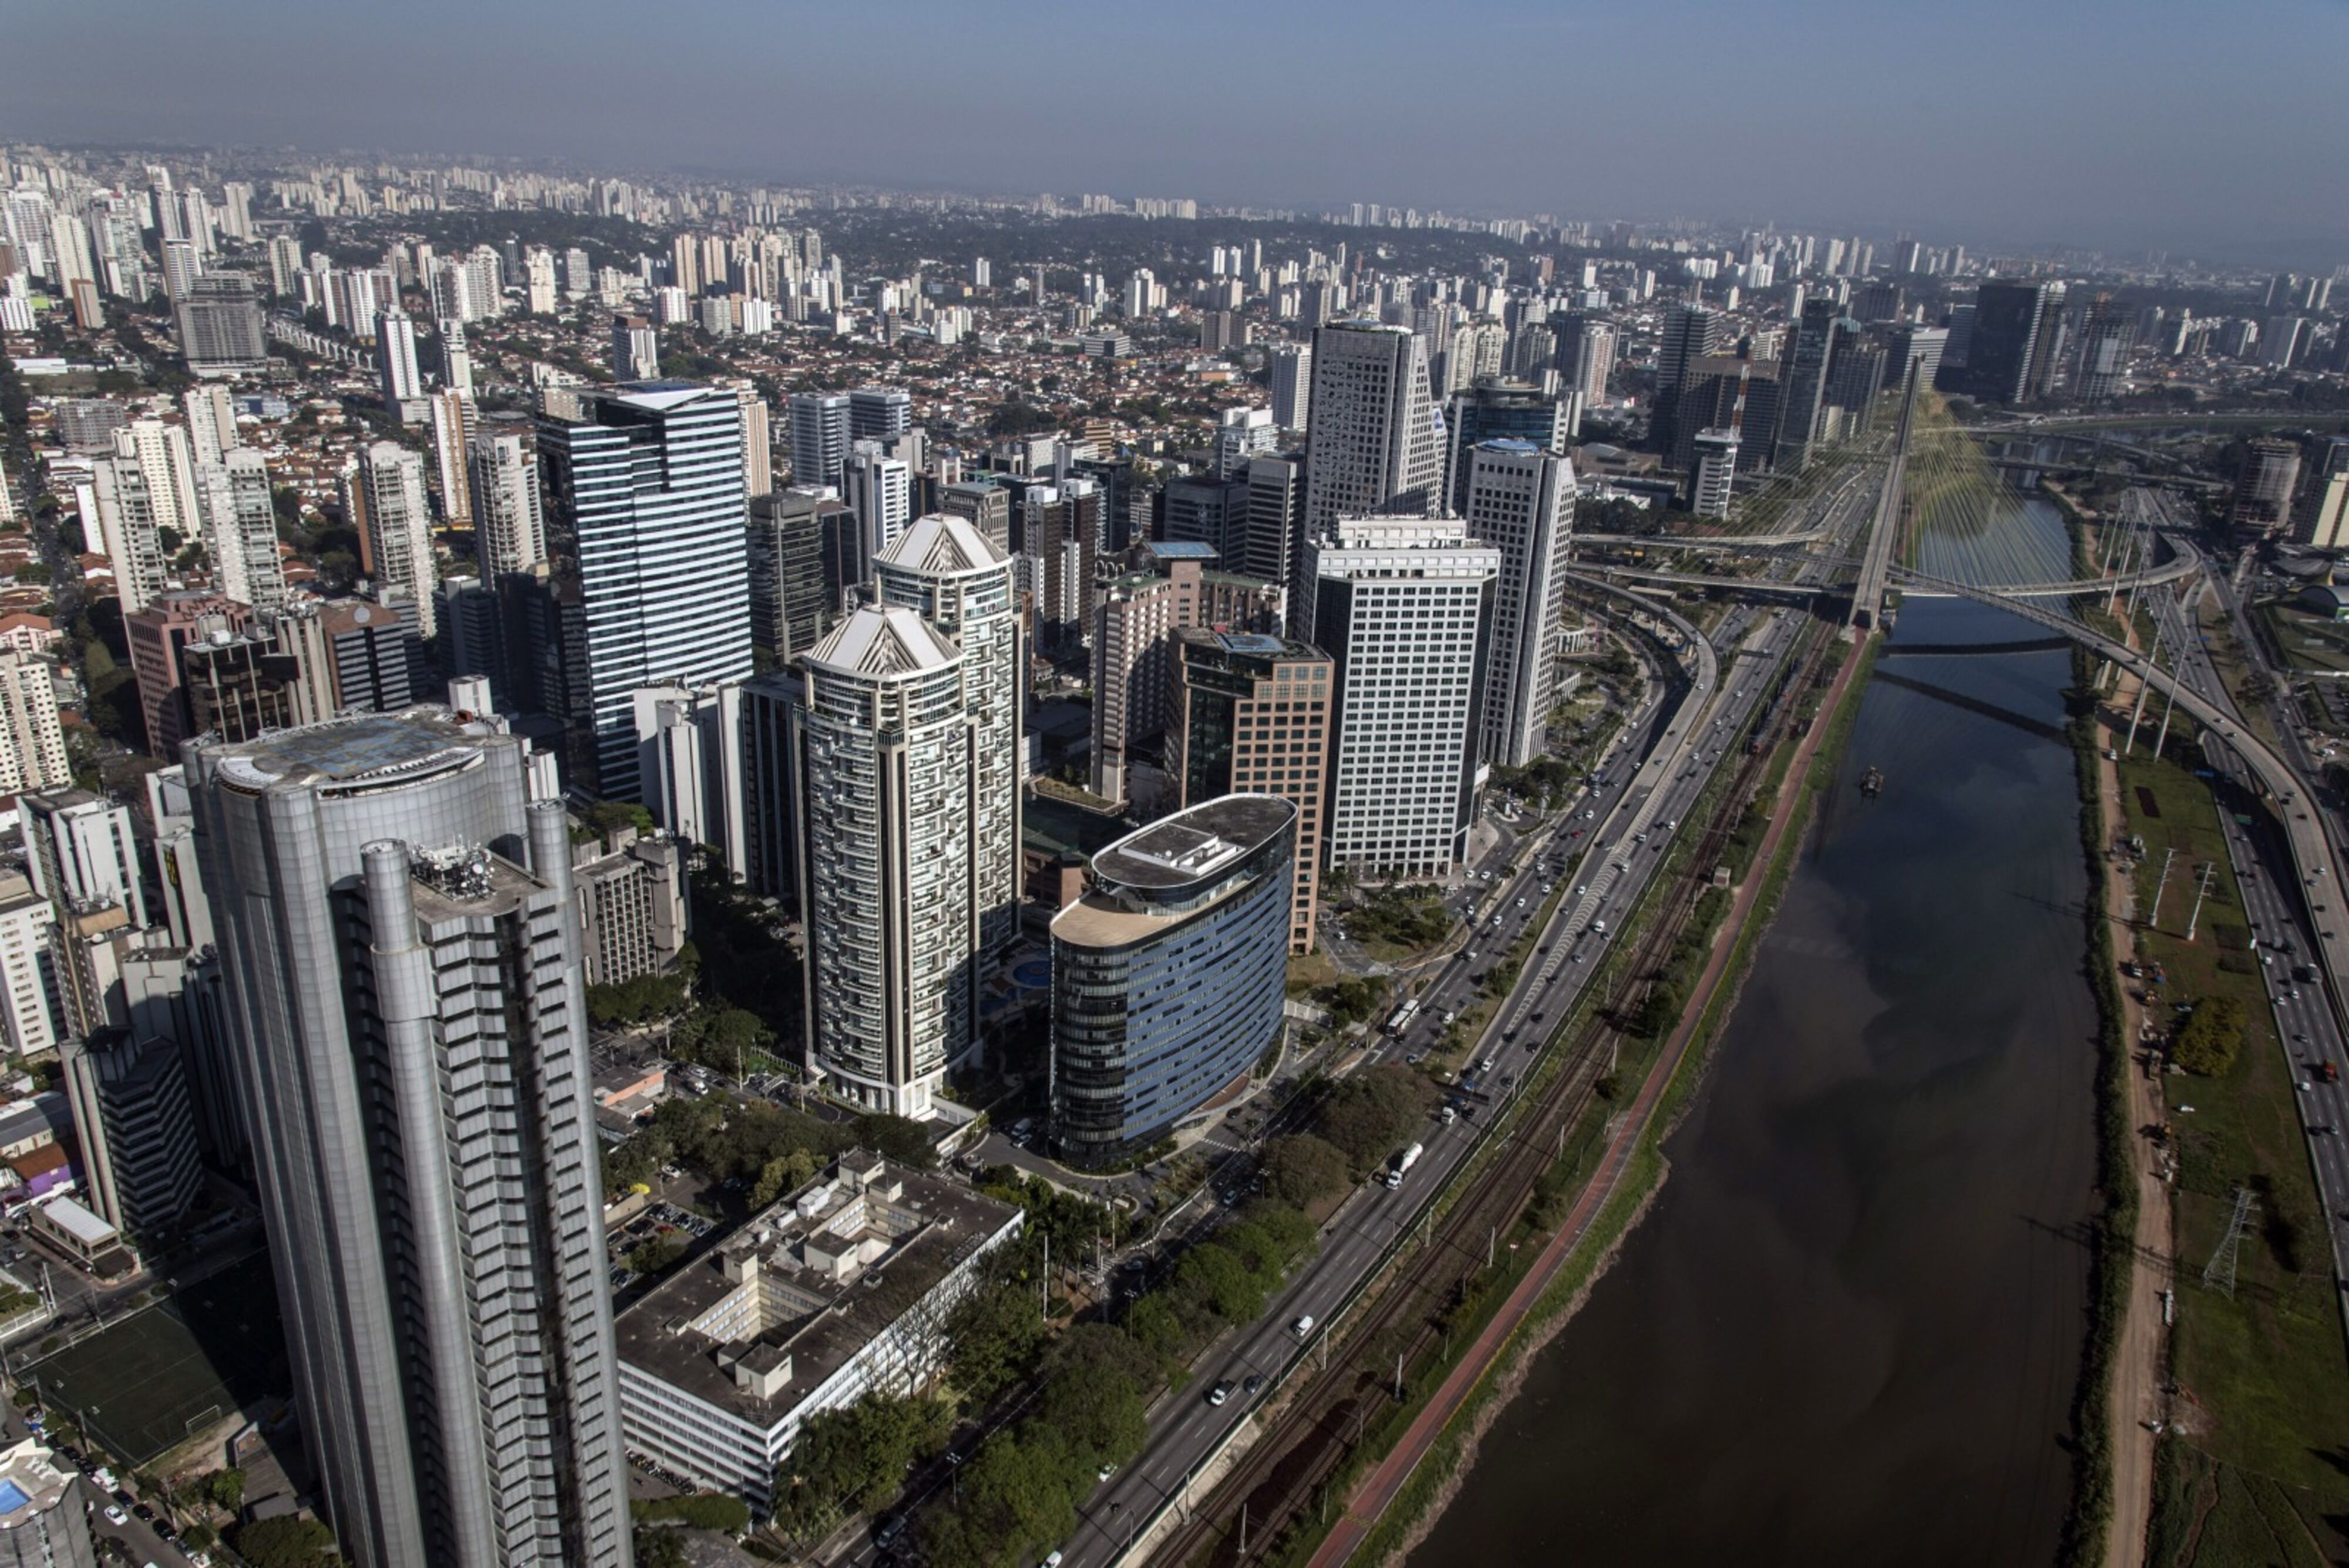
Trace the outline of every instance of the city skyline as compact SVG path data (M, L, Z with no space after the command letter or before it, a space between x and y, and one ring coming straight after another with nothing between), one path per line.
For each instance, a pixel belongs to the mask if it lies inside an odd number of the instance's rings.
M2349 178L2327 151L2349 139L2349 113L2323 75L2349 33L2349 6L2312 2L2229 15L2227 48L2209 47L2207 12L2101 4L2050 14L1996 0L1914 15L1828 0L1744 10L1689 3L1625 14L1491 3L1446 16L1457 67L1407 86L1430 57L1420 20L1398 8L1304 6L1247 16L1250 45L1193 71L1072 71L1051 95L1009 91L1044 39L1106 62L1143 60L1166 42L1157 20L1053 5L1017 37L961 31L946 9L921 3L879 25L708 2L670 15L686 36L730 39L725 49L610 50L595 8L562 33L468 13L463 52L443 50L428 14L402 36L365 41L327 15L260 0L194 13L133 4L104 17L49 4L16 19L0 136L39 140L295 146L306 151L555 158L758 180L997 193L1091 190L1298 207L1371 201L1462 212L1871 227L1995 244L2190 249L2218 259L2329 260L2349 243ZM93 99L49 62L103 57L116 90ZM727 104L706 122L605 111L666 101ZM928 31L957 37L953 51L888 48ZM844 78L826 64L845 57L884 62ZM1380 83L1375 113L1359 108L1362 82ZM1821 91L1781 90L1808 71Z

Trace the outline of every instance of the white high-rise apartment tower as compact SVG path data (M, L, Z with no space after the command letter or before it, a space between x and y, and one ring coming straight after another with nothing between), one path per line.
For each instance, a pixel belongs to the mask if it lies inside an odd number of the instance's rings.
M913 608L864 605L847 617L802 658L807 696L792 724L799 784L795 809L811 1066L866 1108L924 1117L949 1064L974 1039L978 944L970 785L976 771L974 723L963 652Z
M1310 383L1313 350L1309 344L1275 348L1270 357L1272 410L1276 424L1284 431L1297 431L1307 429L1310 408Z
M543 504L537 467L527 440L517 432L476 433L469 448L470 484L477 554L485 583L493 583L501 575L526 571L546 558Z
M1460 521L1413 517L1346 518L1334 524L1334 536L1309 544L1309 577L1315 590L1315 640L1337 664L1325 835L1327 863L1366 878L1439 878L1464 858L1477 790L1493 600L1503 558L1499 548L1471 544Z
M627 1568L630 1528L581 957L565 813L554 799L529 804L523 743L426 708L281 731L245 743L202 743L189 768L196 849L217 929L229 1037L243 1058L244 1107L303 1429L327 1520L356 1568Z
M72 783L70 765L63 737L60 712L55 688L56 670L47 659L17 650L0 651L0 793L14 796L31 792L62 788Z
M787 406L793 484L841 487L850 445L849 427L851 400L847 394L804 392L792 394Z
M1308 540L1325 538L1340 516L1426 515L1435 510L1440 500L1444 442L1442 415L1432 397L1423 340L1406 328L1368 321L1346 321L1317 328L1313 346L1305 525Z
M883 455L877 441L858 441L843 471L843 498L857 514L865 558L869 560L897 540L911 522L912 467L906 462Z
M437 635L436 571L424 466L419 455L388 441L361 447L357 462L343 473L345 512L358 532L362 548L362 568L378 587L394 587L406 593L418 608L419 634L428 639Z
M423 397L423 385L417 360L412 320L403 312L396 309L379 312L376 319L376 351L384 403L397 415L402 404Z
M218 463L200 464L197 471L201 504L206 517L206 533L222 591L230 598L265 610L284 605L287 593L269 472L263 456L253 449L239 447L229 450Z
M1013 566L968 518L933 514L918 519L873 558L879 603L913 608L953 640L964 657L967 705L974 725L969 812L973 825L973 896L978 913L977 939L982 961L992 961L1017 941L1022 866L1021 754L1023 747L1023 676L1026 656Z
M476 407L471 396L450 388L432 392L428 399L434 479L443 524L453 529L471 525L472 510L467 482L467 452L479 421Z
M1470 539L1500 549L1483 721L1483 756L1490 763L1521 768L1544 754L1565 608L1566 569L1573 509L1574 476L1570 462L1524 440L1504 439L1482 441L1469 452L1464 521Z

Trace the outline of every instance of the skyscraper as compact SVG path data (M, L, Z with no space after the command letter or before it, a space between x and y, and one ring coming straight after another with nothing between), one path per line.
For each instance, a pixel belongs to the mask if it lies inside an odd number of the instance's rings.
M205 531L222 589L231 598L261 609L271 609L285 602L287 593L270 477L264 460L259 452L239 446L225 452L218 463L198 465L196 472L200 509L205 519Z
M1812 448L1823 440L1821 419L1835 352L1838 344L1837 324L1843 319L1843 308L1831 298L1806 299L1794 331L1789 335L1780 373L1781 398L1774 467L1798 472L1805 466Z
M1289 940L1292 952L1309 952L1314 942L1323 813L1327 810L1327 763L1332 739L1330 724L1333 664L1328 654L1308 644L1261 634L1186 628L1174 634L1177 691L1168 729L1167 759L1184 808L1237 791L1278 795L1291 802L1298 811Z
M375 326L376 349L383 401L394 415L399 414L402 404L423 397L423 383L418 363L412 321L402 310L388 309L378 313Z
M612 367L616 379L625 383L654 380L659 376L658 333L650 321L639 316L616 315L613 324Z
M864 606L847 617L802 659L807 697L794 724L801 909L807 936L805 995L811 1067L859 1106L924 1117L948 1065L975 1038L978 952L971 785L978 763L964 655L916 611L902 606Z
M626 1565L630 1533L567 821L559 802L526 803L522 742L451 722L438 710L408 710L199 747L190 768L199 857L218 931L230 1031L243 1047L243 1090L298 1403L327 1514L345 1552L364 1568L425 1568L426 1563Z
M1270 355L1272 409L1275 422L1282 431L1301 431L1307 429L1310 408L1310 385L1313 350L1309 345L1293 345L1275 348Z
M1695 431L1692 440L1693 454L1690 489L1690 507L1696 515L1717 520L1728 516L1740 444L1739 432L1734 428L1714 427Z
M252 277L243 273L222 272L192 278L182 294L175 296L182 354L191 372L200 377L241 374L260 369L266 363L267 352L261 306Z
M855 389L848 394L848 436L851 441L893 441L911 429L911 395L904 389L874 387Z
M1675 304L1667 307L1656 364L1652 426L1661 423L1661 429L1651 429L1652 444L1668 452L1677 432L1674 420L1678 393L1696 359L1721 352L1729 344L1729 324L1720 313L1701 305Z
M934 514L917 520L873 560L878 602L914 609L953 641L963 656L967 706L972 723L972 772L968 788L978 943L982 960L990 961L1016 942L1022 873L1021 768L1026 652L1012 565L966 518Z
M845 394L802 392L791 395L787 407L793 483L841 486L849 450L850 398Z
M427 400L429 409L434 490L439 499L442 524L452 529L470 527L473 522L468 467L468 449L480 420L471 396L446 389L432 392Z
M912 520L912 472L909 463L883 455L877 441L856 441L841 477L843 497L856 514L863 531L864 552L869 559L897 540Z
M812 647L840 610L837 597L828 594L823 567L823 519L846 508L823 487L793 486L778 493L750 498L748 548L751 637L753 647L771 666L781 666ZM860 550L855 556L855 581L864 580L864 564L869 557Z
M1986 280L1977 289L1965 357L1964 389L1975 398L2013 406L2034 398L2033 369L2039 359L2051 286L2033 282Z
M1211 569L1215 552L1198 544L1172 541L1132 547L1125 570L1098 581L1092 597L1091 668L1093 691L1091 759L1092 792L1110 800L1124 801L1132 791L1131 762L1135 744L1156 737L1165 728L1175 691L1173 637L1182 628L1208 626L1257 633L1277 631L1282 605L1279 586Z
M1056 1133L1063 1156L1080 1167L1102 1163L1126 1149L1147 1147L1220 1093L1243 1084L1257 1062L1281 1040L1296 809L1287 799L1252 792L1219 796L1126 836L1094 857L1092 888L1054 918L1051 1096Z
M631 693L638 687L663 681L694 685L743 679L751 671L739 406L731 392L683 383L657 382L584 395L571 409L550 409L540 421L538 440L552 595L556 607L567 753L566 784L607 798L628 798L638 786Z
M1451 400L1447 430L1445 505L1450 515L1465 515L1471 454L1481 442L1493 440L1522 440L1545 452L1563 452L1566 434L1561 403L1528 382L1505 380L1485 377L1454 393Z
M1499 549L1470 543L1460 521L1407 517L1345 518L1333 537L1310 545L1316 590L1312 640L1336 660L1335 740L1325 821L1327 865L1373 877L1441 877L1464 858L1474 812Z
M1500 549L1482 722L1484 758L1495 765L1522 768L1545 753L1565 606L1566 569L1573 512L1574 473L1569 461L1528 441L1502 439L1479 442L1467 455L1462 511L1470 540Z
M2290 522L2302 458L2301 448L2293 441L2277 437L2251 440L2230 504L2229 522L2239 532L2273 536Z
M1615 329L1583 312L1577 311L1552 317L1548 325L1556 344L1552 354L1563 392L1580 391L1586 407L1604 401L1616 352Z
M60 788L71 783L71 768L64 740L54 667L46 659L16 649L0 650L0 794L20 795L28 791Z
M1289 593L1292 611L1299 588L1297 572L1303 551L1303 525L1307 461L1299 452L1259 456L1250 461L1246 471L1246 513L1241 540L1226 558L1226 565L1240 575L1280 587Z
M748 496L764 495L773 490L771 439L769 407L750 384L738 383L732 388L740 410L744 493Z
M1444 425L1432 397L1423 340L1407 329L1370 321L1347 321L1319 327L1312 348L1311 433L1309 442L1306 526L1309 538L1322 538L1340 515L1428 514L1440 505Z
M429 639L437 631L432 589L437 580L423 463L420 456L392 442L378 441L361 448L356 463L343 472L343 491L346 514L359 534L361 568L378 587L390 587L404 594L419 607L420 635Z
M493 583L502 575L526 571L546 559L545 532L540 480L528 437L520 431L492 431L474 434L469 444L467 484L476 537L476 555L485 581Z

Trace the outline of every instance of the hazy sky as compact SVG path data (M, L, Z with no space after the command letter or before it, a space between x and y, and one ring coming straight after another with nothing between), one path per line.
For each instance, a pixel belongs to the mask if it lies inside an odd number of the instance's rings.
M409 0L395 6L288 0L6 0L0 11L0 139L250 144L572 157L598 164L992 192L1090 191L1286 203L1377 201L1464 212L1777 221L1795 226L1891 228L1981 245L2053 242L2349 261L2349 0L1615 0L1606 5L1531 0L1272 0L790 3L786 0Z

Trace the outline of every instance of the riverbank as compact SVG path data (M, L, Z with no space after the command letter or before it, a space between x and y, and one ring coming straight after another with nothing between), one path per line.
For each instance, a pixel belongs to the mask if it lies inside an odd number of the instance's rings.
M1545 1247L1544 1254L1384 1460L1371 1470L1312 1560L1322 1568L1355 1555L1367 1562L1387 1561L1423 1540L1467 1473L1481 1437L1519 1387L1536 1353L1569 1322L1658 1193L1669 1168L1661 1146L1702 1077L1702 1067L1790 874L1816 796L1832 776L1878 645L1872 641L1844 658L1826 701L1826 720L1814 726L1793 755L1787 776L1797 782L1781 793L1748 875L1717 930L1692 1000L1620 1121L1602 1169Z
M2087 900L2090 981L2098 1005L2097 1184L2104 1205L2092 1245L2092 1317L2076 1405L2075 1490L2064 1560L2078 1568L2134 1568L2142 1562L2152 1502L2155 1431L2165 1374L2167 1338L2160 1302L2173 1253L2168 1203L2153 1142L2136 1132L2163 1120L2158 1078L2142 1092L2132 1084L2128 1043L2144 1037L2147 1020L2124 982L2116 935L2127 940L2137 914L2132 872L2108 847L2129 836L2109 718L2093 699L2095 660L2075 652L2075 688L2088 710L2074 721L2074 743L2081 789L2081 836L2094 897ZM2135 681L2126 676L2113 699L2124 710L2136 700Z

